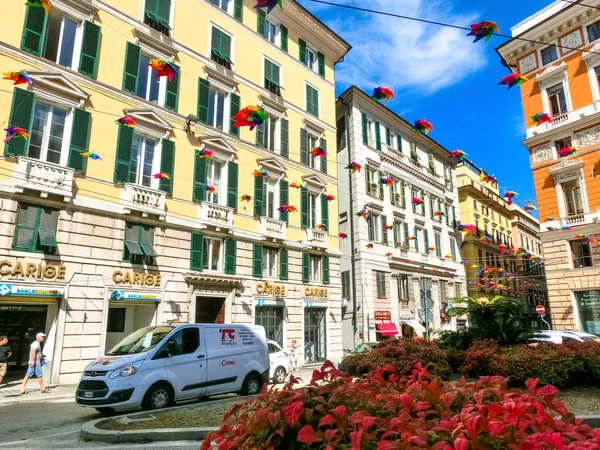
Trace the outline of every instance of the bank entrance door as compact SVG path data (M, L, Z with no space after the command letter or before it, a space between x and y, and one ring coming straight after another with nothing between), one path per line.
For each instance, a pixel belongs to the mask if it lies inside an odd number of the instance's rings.
M196 306L195 323L204 323L223 324L225 316L225 300L224 296L219 298L196 296Z
M0 334L5 334L9 339L9 345L14 353L8 362L8 370L24 372L28 364L30 344L35 340L36 334L41 332L46 333L47 306L41 305L6 305L2 304L0 307Z

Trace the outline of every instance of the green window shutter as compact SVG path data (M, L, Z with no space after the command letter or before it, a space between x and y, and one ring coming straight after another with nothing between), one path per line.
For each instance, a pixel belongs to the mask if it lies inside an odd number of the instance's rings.
M383 238L382 240L385 245L388 245L388 232L385 228L387 224L387 216L385 215L381 215L382 236Z
M73 114L73 122L70 146L69 154L68 167L75 169L78 172L85 173L87 162L87 158L86 158L80 154L88 151L91 126L91 114L81 109L75 108Z
M264 196L265 192L264 191L265 183L263 177L254 177L254 217L261 217L264 213Z
M285 26L281 25L280 26L280 31L281 49L286 52L288 52L288 30Z
M364 145L368 145L369 144L368 139L368 124L367 117L365 113L361 113L362 125L362 141Z
M171 0L158 0L157 18L159 23L166 29L171 29L170 24Z
M228 185L227 202L227 206L237 211L238 197L238 164L231 161L228 164Z
M127 42L123 83L123 90L133 94L137 94L139 63L140 65L141 48L130 42Z
M191 233L191 237L190 268L191 270L202 271L203 269L203 258L204 242L204 238L202 234L196 233Z
M299 59L302 64L307 65L306 54L306 43L303 39L299 39Z
M311 88L312 90L312 101L313 109L312 114L317 117L319 117L319 93L320 92L315 89Z
M280 190L280 205L288 205L289 199L289 182L285 180L280 180L279 184ZM289 221L289 213L284 211L279 212L280 220L287 222Z
M321 172L326 173L327 173L327 151L325 155L320 158L321 168L320 167ZM320 138L320 147L324 149L325 150L327 150L327 142L324 138Z
M195 152L194 174L193 187L192 200L195 202L201 202L206 200L206 188L205 190L207 175L207 158L200 158L198 149Z
M222 32L221 33L221 46L220 50L223 55L225 55L228 60L231 61L231 44L232 40L230 36Z
M306 85L306 111L312 114L313 112L312 92L312 88L308 85Z
M240 108L241 102L240 96L235 94L230 94L230 115L232 118L239 112ZM239 128L233 126L234 120L232 119L230 121L230 126L229 133L235 136L239 136Z
M97 74L99 54L101 38L101 28L97 25L87 21L84 24L82 45L80 61L79 72L96 79Z
M301 228L309 228L309 196L308 189L302 186L301 191Z
M166 139L162 139L162 144L161 159L160 172L168 175L171 179L161 178L159 184L159 189L169 195L173 194L174 169L175 149L175 143Z
M287 119L281 119L281 148L280 152L282 157L289 157L289 123Z
M330 283L330 273L329 260L329 256L323 256L322 259L322 281L324 285L329 285Z
M325 77L325 55L319 52L317 53L318 61L318 72L320 76Z
M302 255L302 282L307 283L310 281L310 271L309 267L310 263L310 255L307 253L303 252Z
M282 248L279 252L279 259L280 265L279 276L280 280L288 280L288 249L286 248Z
M41 208L25 204L19 204L16 221L12 246L13 250L34 251L36 247L37 239L37 232Z
M129 182L130 178L131 151L134 132L134 129L120 123L118 134L117 151L115 165L114 183L125 183Z
M401 153L403 152L402 147L402 139L400 135L398 135L396 136L397 142L397 150Z
M243 0L235 0L234 3L234 18L242 23L243 19Z
M265 36L265 27L266 13L260 9L258 9L257 12L257 33L262 36Z
M13 95L11 111L9 122L7 125L22 128L30 132L33 114L35 98L33 93L19 88L15 87L13 91ZM25 156L27 152L28 142L30 138L26 139L16 137L10 140L5 145L4 154L7 156Z
M426 252L429 246L429 238L428 231L427 229L423 229L424 248L423 251Z
M209 94L209 81L203 78L199 78L198 99L198 107L197 116L199 119L199 121L205 124L208 124L208 116Z
M374 123L375 127L375 131L376 147L377 150L381 150L381 142L380 125L378 121L375 121Z
M252 270L252 275L255 277L262 277L263 271L263 246L260 244L253 244Z
M380 183L379 180L380 179L384 177L384 175L382 171L378 172L378 178L376 181L378 185L379 198L382 200L384 199L384 184Z
M389 146L391 146L391 141L392 139L390 130L387 126L386 128L386 144Z
M158 15L157 17L158 9L158 0L145 0L145 15L153 21L158 23Z
M327 227L327 231L329 228L329 210L328 203L329 203L326 198L326 194L321 194L321 223Z
M21 49L27 51L36 55L40 55L44 46L44 39L47 20L47 16L44 9L40 7L28 6L25 19L21 44Z
M260 147L265 147L266 149L265 128L265 122L263 122L263 123L255 127L256 133L256 145Z
M234 275L236 274L236 269L237 247L237 241L233 239L225 239L225 266L224 270L225 274Z
M401 183L401 204L402 208L406 208L406 184L403 180Z
M302 128L300 131L300 162L305 165L309 165L309 160L308 137L308 133L306 129Z
M173 77L170 82L167 78L166 88L165 107L173 111L177 112L178 108L178 99L179 85L180 75L178 74Z
M59 211L55 209L45 208L40 208L39 224L38 231L38 238L39 246L45 250L48 249L55 249L58 245L56 236L57 230Z

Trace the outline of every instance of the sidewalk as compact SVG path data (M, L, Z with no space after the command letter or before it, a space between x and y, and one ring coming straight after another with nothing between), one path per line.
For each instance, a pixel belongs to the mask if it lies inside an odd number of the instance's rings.
M37 381L33 379L28 382L27 391L28 393L24 395L19 395L21 385L21 381L15 381L0 385L0 407L5 405L36 402L45 402L49 400L53 401L60 400L65 400L69 399L74 401L75 395L76 385L45 385L50 389L50 393L41 393Z

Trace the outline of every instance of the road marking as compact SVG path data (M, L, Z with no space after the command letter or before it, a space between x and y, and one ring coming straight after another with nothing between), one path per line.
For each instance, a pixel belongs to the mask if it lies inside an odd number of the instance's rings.
M37 437L29 439L25 439L6 443L2 443L1 442L0 447L4 447L16 444L21 444L25 442L38 440L45 439L53 437L62 436L71 434L75 434L80 432L80 430L74 430L76 431L71 431L59 433Z
M91 449L96 450L112 450L120 448L125 448L129 449L134 448L138 448L145 449L155 447L169 448L184 447L188 447L192 446L194 449L199 448L201 442L195 441L157 441L159 442L154 442L142 444L120 443L110 445L112 446L98 447L90 447ZM88 444L92 443L89 440L87 443Z

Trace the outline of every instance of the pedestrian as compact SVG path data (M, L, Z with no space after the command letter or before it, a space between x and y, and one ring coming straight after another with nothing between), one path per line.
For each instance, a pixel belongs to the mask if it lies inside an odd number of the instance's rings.
M290 356L291 358L292 371L294 371L298 369L298 352L297 350L299 346L297 345L297 341L293 340L290 348L291 354Z
M7 345L9 341L7 336L3 335L0 338L0 386L3 380L3 379L7 372L8 360L12 355L12 351L10 346Z
M30 345L29 366L23 381L20 393L21 395L27 393L26 389L26 385L29 379L34 377L37 378L40 388L40 393L45 393L49 392L49 388L44 387L42 370L43 360L44 357L42 351L41 342L43 342L46 335L43 333L37 333L35 341Z

